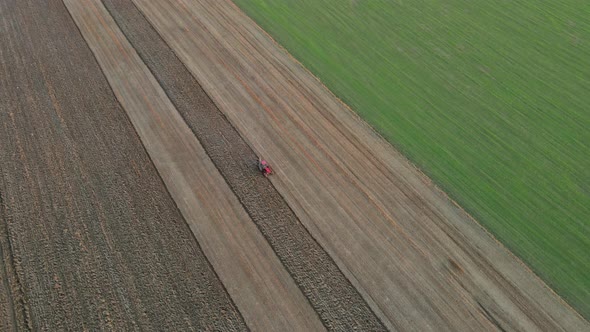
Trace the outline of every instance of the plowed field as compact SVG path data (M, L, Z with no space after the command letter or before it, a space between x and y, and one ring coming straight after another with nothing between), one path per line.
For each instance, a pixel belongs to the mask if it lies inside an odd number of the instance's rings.
M208 154L272 247L327 326L341 330L359 329L376 331L384 328L359 294L338 268L331 258L319 245L306 230L278 192L266 178L260 176L256 167L257 157L254 152L205 93L197 82L132 2L105 0L105 5L132 44L165 90Z
M0 168L2 172L0 180L0 253L0 327L1 331L20 330L160 330L164 327L171 330L205 329L246 330L244 322L200 248L165 188L126 115L117 102L97 63L63 4L58 1L46 2L17 0L0 2ZM6 305L7 293L13 305Z
M588 324L515 257L435 187L228 0L63 0L41 4L32 0L0 2L0 258L0 330L253 330L257 331L386 330L588 330ZM255 163L260 155L269 160L277 173L267 179L258 174Z

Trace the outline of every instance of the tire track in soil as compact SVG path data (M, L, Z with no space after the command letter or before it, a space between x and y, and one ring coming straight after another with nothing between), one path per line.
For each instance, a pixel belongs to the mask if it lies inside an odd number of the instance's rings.
M54 330L248 330L244 322L200 248L164 186L124 111L120 107L95 59L61 1L6 0L0 2L0 134L0 189L3 199L0 232L3 263L11 250L14 257L13 264L5 264L5 269L14 265L28 310L21 314L20 303L11 309L16 313L17 329ZM22 302L13 291L12 304Z
M298 219L282 197L269 181L259 174L256 167L257 156L251 148L221 112L186 68L142 14L131 1L103 0L105 6L122 31L156 78L200 142L244 207L277 254L295 281L319 315L326 327L331 330L385 330L384 326L350 282L339 269L332 259L315 240Z

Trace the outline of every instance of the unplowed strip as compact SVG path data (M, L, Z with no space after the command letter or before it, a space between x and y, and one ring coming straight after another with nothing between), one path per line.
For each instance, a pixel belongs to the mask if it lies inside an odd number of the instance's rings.
M236 198L205 152L192 132L133 48L126 39L99 0L65 0L67 6L94 53L112 87L136 128L147 150L180 209L244 317L249 327L260 331L313 330L324 330L319 318Z
M373 331L385 329L360 295L338 268L334 262L305 229L280 195L268 180L261 176L256 167L257 156L205 93L196 81L131 1L102 0L123 32L155 76L230 186L277 254L322 319L325 326L329 329L345 331L358 330Z
M129 331L246 330L245 323L204 255L164 186L124 111L120 107L92 54L61 1L3 0L0 4L0 179L0 243L4 268L9 270L12 308L1 308L13 311L14 319L0 317L0 331L11 329L42 331Z
M588 324L559 298L528 269L463 212L438 191L400 155L346 108L318 81L284 52L262 31L228 0L133 0L246 140L275 166L276 175L272 181L299 218L332 256L362 294L375 302L375 310L384 312L388 327L413 330L549 330L588 330Z

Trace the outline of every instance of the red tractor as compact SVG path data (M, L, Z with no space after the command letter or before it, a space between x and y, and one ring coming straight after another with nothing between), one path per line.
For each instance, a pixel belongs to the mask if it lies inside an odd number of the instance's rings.
M273 173L273 171L272 169L266 160L264 160L261 158L259 158L258 167L260 172L266 177L267 177Z

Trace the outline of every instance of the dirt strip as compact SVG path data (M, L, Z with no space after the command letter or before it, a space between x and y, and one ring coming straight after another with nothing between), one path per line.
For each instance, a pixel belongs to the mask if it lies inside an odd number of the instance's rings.
M9 277L10 300L2 299L0 311L12 310L12 321L1 316L0 330L68 331L189 330L246 330L246 325L202 251L167 191L127 116L119 105L87 44L61 1L6 0L0 2L0 246L3 267ZM13 308L4 307L10 301Z
M377 313L383 312L386 326L407 330L588 330L588 323L558 297L523 264L433 186L398 153L341 103L316 79L282 50L229 0L133 0L163 38L181 59L244 138L251 143L255 151L269 159L278 173L271 180L305 226L332 257Z
M257 156L205 93L196 81L131 1L103 0L103 2L127 38L150 69L213 161L247 211L320 316L327 329L344 331L357 330L366 330L377 331L385 328L350 282L344 276L330 257L309 234L280 195L268 180L260 175L256 167Z
M325 330L317 315L246 212L161 87L124 36L99 0L65 0L66 4L104 71L115 93L129 116L161 176L211 262L250 328L263 331L312 330Z

